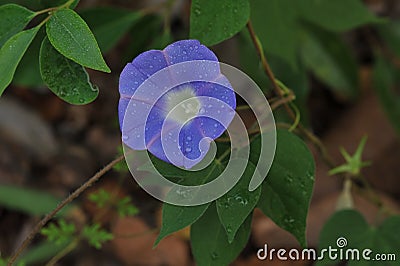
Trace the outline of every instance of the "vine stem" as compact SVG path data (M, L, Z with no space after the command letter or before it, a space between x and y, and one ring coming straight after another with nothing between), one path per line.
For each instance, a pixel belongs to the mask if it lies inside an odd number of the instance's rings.
M49 261L45 266L53 266L61 259L71 252L78 246L79 242L79 238L76 238L60 252Z
M264 70L271 82L275 92L280 98L284 98L284 94L276 80L275 76L264 54L264 51L260 42L256 34L252 25L251 21L248 21L247 26L248 31L250 35L252 41L261 60L262 65ZM325 147L318 137L313 134L312 132L307 129L300 123L298 123L297 127L301 133L315 145L319 151L322 157L326 164L330 167L334 167L335 165L327 152ZM283 102L282 104L286 111L293 121L296 121L298 118L290 107L288 102ZM295 130L292 127L291 130Z
M261 60L262 66L270 80L272 84L273 88L275 92L280 98L284 98L284 95L280 87L276 81L275 75L274 74L265 56L264 51L252 25L251 21L248 21L247 26L248 31L250 35L252 41ZM295 115L292 110L285 102L284 107L287 112L291 117L291 118L295 119Z
M264 54L264 51L251 23L251 21L248 21L247 28L257 52L260 57L264 70L271 82L274 90L278 97L282 100L279 104L282 104L285 108L288 114L295 122L298 118L289 105L291 102L284 101L284 94L279 85ZM330 156L324 145L320 139L309 130L300 123L298 123L297 128L306 138L314 144L318 150L321 155L323 160L328 167L332 168L336 166L333 160ZM360 189L365 193L364 197L369 200L379 208L389 213L393 212L393 211L385 207L382 201L376 193L365 179L362 178L358 180L361 181L364 188ZM288 130L294 130L293 125Z
M125 158L123 154L109 163L103 168L95 174L66 198L58 204L56 208L46 215L43 219L39 221L29 234L24 240L15 252L10 258L7 265L11 266L21 254L28 246L34 238L37 233L62 209L68 204L78 197L80 195L87 189L100 179L103 175L113 168L116 164L120 162Z

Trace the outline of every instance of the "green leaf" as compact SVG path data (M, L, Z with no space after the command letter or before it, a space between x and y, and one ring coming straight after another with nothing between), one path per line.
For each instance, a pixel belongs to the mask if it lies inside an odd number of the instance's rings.
M204 213L207 209L210 204L209 203L201 205L195 206L178 206L166 203L164 203L162 210L162 226L159 234L154 244L155 247L159 242L165 237L170 234L180 230L192 224L198 220Z
M265 51L280 57L290 64L291 68L297 69L297 57L296 52L298 44L297 41L298 40L299 26L297 22L298 14L296 8L292 8L294 4L292 0L250 0L251 8L251 20L256 33L260 39L261 43L265 44Z
M358 71L356 62L349 50L339 38L337 35L323 31L315 27L308 26L307 31L303 31L301 46L301 57L306 67L312 71L317 78L332 88L332 90L345 97L353 99L358 95Z
M0 7L1 5L10 4L16 4L22 6L23 6L32 10L40 9L41 7L38 1L26 0L0 0Z
M117 211L120 217L132 216L137 214L139 211L137 207L133 205L131 198L128 196L127 196L117 202L116 207L117 207Z
M97 207L101 208L105 206L106 204L110 202L111 197L110 193L103 189L102 189L90 194L88 198L91 201L95 203L96 203Z
M249 19L250 13L250 8L248 0L221 0L215 1L193 0L191 5L190 26L190 37L198 40L206 45L214 45L227 39L233 36L241 30L245 26Z
M0 205L9 209L23 212L24 213L32 215L42 215L46 214L57 206L59 199L50 194L40 191L27 188L4 185L0 185ZM64 209L61 213L65 213Z
M12 37L1 47L0 52L0 97L13 78L16 69L20 61L36 34L39 29L39 26L34 28L20 32Z
M39 1L45 9L46 8L53 7L57 7L62 5L66 3L66 2L70 0L39 0ZM74 9L77 5L79 2L79 0L74 0L68 7L72 9Z
M201 266L205 265L209 266L214 265L218 266L221 265L227 265L235 259L240 253L247 243L250 234L252 214L249 215L236 234L235 240L231 243L229 243L224 227L221 224L214 204L209 207L202 217L191 226L191 241L192 251L197 265Z
M8 4L0 6L0 47L2 47L5 42L14 35L23 30L30 20L34 17L35 13L30 10L25 8L25 7L14 4Z
M394 52L396 56L400 57L400 21L396 20L390 20L389 22L383 25L376 25L375 29L377 29L380 36L383 40L386 45L390 48L390 50Z
M97 70L109 73L110 70L104 60L101 53L95 38L85 22L77 13L70 9L61 9L54 12L46 24L46 32L51 43L62 55L83 66Z
M360 0L334 0L336 1L328 0L301 0L297 2L299 11L303 18L320 26L328 30L337 31L344 31L352 29L365 24L381 22L382 20L374 16Z
M396 233L400 225L400 216L391 216L376 228L369 226L361 214L354 210L344 210L335 213L325 224L320 234L319 249L326 249L330 246L337 249L342 249L345 255L347 250L352 249L357 249L361 260L349 259L348 264L350 266L356 265L361 266L386 265L398 265L393 261L389 261L378 263L375 260L375 254L394 254L398 260L400 247L400 235ZM337 264L340 259L330 260L326 255L323 260L318 261L317 266ZM369 255L371 260L363 260L362 253L364 249L369 249L373 252ZM337 239L346 240L346 245L342 246Z
M381 105L386 113L392 124L395 128L398 134L400 134L400 95L399 91L400 85L400 72L395 66L391 66L380 57L378 57L374 67L374 71L373 75L374 79L374 88L378 94Z
M311 153L303 141L295 135L285 130L277 130L277 146L274 161L267 177L262 186L262 193L258 205L265 215L269 216L277 225L294 235L302 246L306 247L306 239L305 234L307 214L312 193L315 176L315 167L313 157ZM257 142L251 144L255 146Z
M84 227L82 232L82 236L86 238L89 244L97 249L100 249L103 243L105 242L113 239L113 235L100 227L100 224L94 224L90 226L88 226L88 225Z
M210 203L196 206L178 206L164 203L162 213L162 227L159 235L154 245L157 245L164 237L185 227L190 225L201 217L210 204ZM215 161L213 162L203 170L191 172L186 171L171 165L152 156L153 163L163 176L178 184L189 186L192 186L204 184L212 180L220 174L223 170L222 166ZM168 197L178 195L173 188L167 196Z
M134 24L129 32L129 40L131 40L129 43L129 49L125 51L124 60L127 61L132 59L145 50L152 49L163 49L166 47L153 47L153 42L159 42L158 40L163 37L163 25L164 21L162 17L154 15L147 15L142 17Z
M28 265L33 265L38 264L43 265L46 261L50 259L60 252L65 248L67 244L55 245L54 244L54 243L48 241L44 241L33 246L28 250L24 253L18 261L22 261Z
M53 242L57 245L60 245L65 244L71 241L74 236L76 229L75 225L72 223L67 223L65 220L61 219L58 222L58 226L53 223L50 224L46 227L41 229L41 234L45 235L48 239L49 241Z
M175 183L182 185L189 186L195 186L203 184L209 182L218 176L222 172L223 168L221 164L215 160L211 163L205 168L201 170L197 171L187 171L180 168L176 167L153 156L150 156L152 162L161 175ZM146 165L140 170L146 170L147 165Z
M40 51L40 70L43 81L46 83L50 90L63 100L71 104L81 105L89 103L96 99L100 91L90 83L88 74L84 67L68 59L61 54L52 46L47 38L44 38Z
M45 29L41 28L32 42L25 53L18 66L15 72L14 77L12 82L18 86L29 87L43 87L45 86L40 74L39 59L40 49L42 41L45 35Z
M133 12L129 10L117 8L109 7L97 7L89 9L83 10L80 13L81 16L92 30L100 48L103 53L107 53L121 38L142 16L142 14L138 12Z
M217 200L216 203L219 218L225 230L228 237L228 242L232 243L238 230L243 223L256 206L261 194L261 185L253 191L249 191L248 187L252 176L256 168L253 163L249 162L245 171L243 175L237 184L228 192Z

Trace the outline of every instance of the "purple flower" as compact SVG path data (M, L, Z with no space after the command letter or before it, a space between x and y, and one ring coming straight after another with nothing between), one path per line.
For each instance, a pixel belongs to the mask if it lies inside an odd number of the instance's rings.
M196 40L182 40L169 45L163 50L150 50L139 55L132 62L127 64L120 75L119 86L120 97L119 106L119 120L122 133L122 139L125 144L134 150L147 150L160 159L178 166L191 168L203 159L209 149L210 140L218 138L226 129L233 118L236 105L235 94L230 83L221 72L217 57L213 52Z

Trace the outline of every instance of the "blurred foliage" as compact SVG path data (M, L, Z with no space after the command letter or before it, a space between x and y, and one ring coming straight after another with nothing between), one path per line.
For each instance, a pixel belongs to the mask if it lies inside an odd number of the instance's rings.
M308 102L313 78L325 86L337 97L344 101L356 101L360 93L358 72L359 62L343 33L368 25L375 42L368 44L374 48L374 87L384 109L396 129L400 132L400 96L399 91L400 21L384 21L376 16L359 0L268 0L233 0L207 1L193 0L190 10L190 27L184 34L211 46L232 38L238 45L240 68L254 79L268 97L276 97L250 37L256 37L275 75L296 97L293 103L299 109L303 125L309 126ZM0 96L12 80L15 85L30 87L46 86L58 97L70 104L86 104L95 100L99 93L96 86L91 83L87 68L105 72L111 71L103 57L104 53L111 54L121 43L123 62L119 68L141 52L151 49L162 49L180 35L174 31L170 20L171 10L157 11L124 9L110 6L96 7L74 11L79 1L75 0L22 0L10 1L0 0L0 90ZM224 196L214 202L198 206L186 207L163 204L162 227L156 244L167 235L191 225L191 242L194 257L199 265L227 265L236 258L248 242L253 210L258 207L279 226L294 235L302 247L306 246L305 232L306 220L315 177L315 167L312 155L302 140L287 130L280 130L278 134L276 156L266 181L255 191L247 191L249 179L254 172L259 153L259 136L252 139L252 155L241 180ZM347 210L335 214L325 226L321 235L321 248L330 244L340 236L345 236L354 247L361 248L368 244L377 251L387 252L399 246L399 239L391 233L399 223L398 217L391 217L374 231L356 211ZM57 245L49 249L46 242L33 248L20 259L28 263L41 261L61 252L72 243L84 239L98 250L104 242L112 239L113 235L95 221L78 230L74 223L60 219L42 229L42 234ZM9 186L0 186L0 206L32 215L43 215L56 206L59 200L43 192ZM226 160L216 160L202 171L190 173L152 157L153 163L166 178L185 185L201 184L212 180L224 170ZM99 208L113 207L122 217L139 213L129 196L117 200L106 190L99 190L88 197ZM347 164L334 169L331 173L348 172L358 174L362 165L361 158L365 139L353 157L343 151ZM274 113L277 121L289 123L288 115L279 110ZM122 174L129 172L124 161L114 167ZM245 27L250 20L257 36L250 36ZM218 157L228 149L229 145L218 145ZM379 246L373 243L384 243Z

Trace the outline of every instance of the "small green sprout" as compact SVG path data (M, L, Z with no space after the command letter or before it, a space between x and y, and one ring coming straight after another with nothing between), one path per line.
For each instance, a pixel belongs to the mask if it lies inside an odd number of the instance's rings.
M361 140L358 146L356 151L353 156L350 156L346 150L342 147L340 149L341 153L345 159L346 163L332 169L329 172L330 175L333 175L341 173L348 173L353 176L357 176L359 175L362 168L370 165L372 163L368 161L362 161L362 158L361 158L367 138L365 135Z

